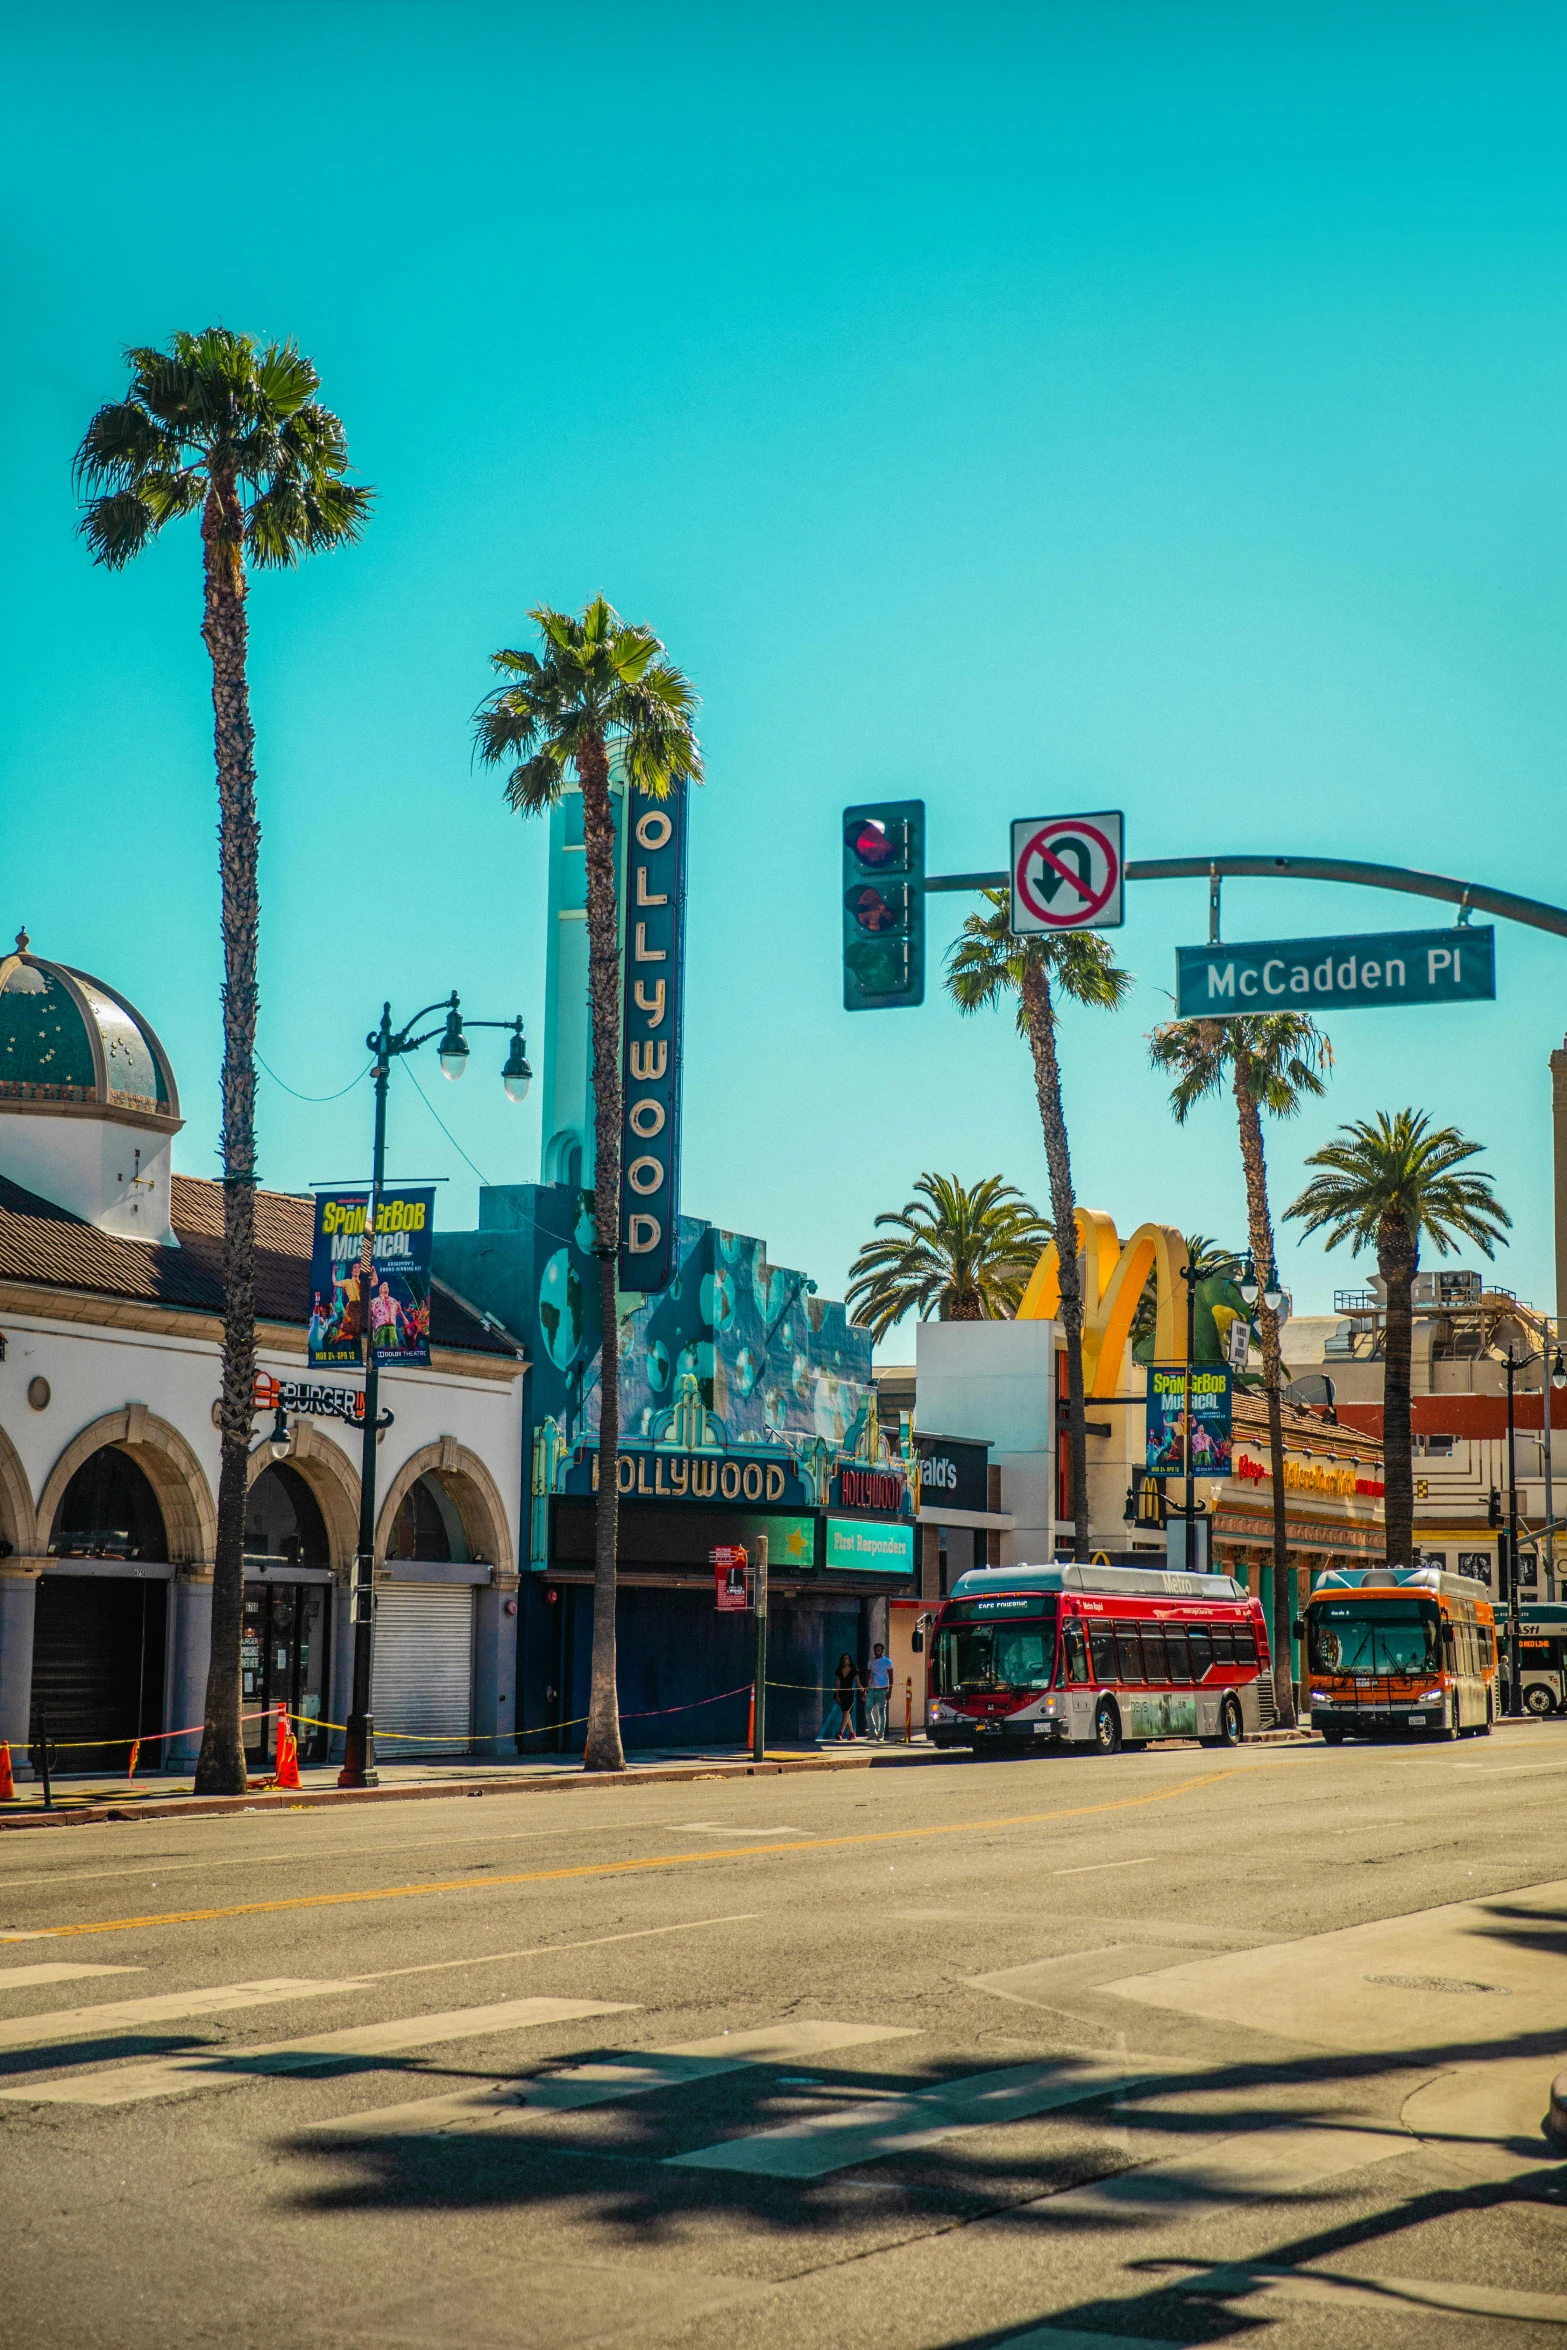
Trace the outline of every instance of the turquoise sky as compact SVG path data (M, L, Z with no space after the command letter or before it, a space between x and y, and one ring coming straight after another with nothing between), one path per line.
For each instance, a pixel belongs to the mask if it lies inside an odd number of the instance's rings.
M851 799L923 793L937 868L1001 864L1012 816L1123 806L1130 855L1306 850L1434 867L1562 903L1567 322L1564 18L1551 8L1119 6L556 9L253 2L221 8L63 6L10 19L4 126L8 620L0 636L4 819L0 928L124 987L162 1030L185 1093L178 1165L214 1173L219 1053L215 800L196 535L182 526L125 576L94 572L74 534L69 459L91 409L123 386L120 347L217 320L308 349L380 503L364 547L256 586L251 635L264 835L262 1053L302 1093L347 1085L384 994L403 1012L456 984L474 1015L524 1014L540 1062L544 831L511 818L467 746L492 647L524 638L527 607L605 593L658 630L701 689L709 778L693 821L685 1207L757 1234L835 1293L856 1247L923 1169L1008 1175L1043 1203L1046 1179L1026 1057L1002 1017L961 1020L935 990L921 1012L851 1018L840 1010L837 813ZM1502 926L1496 1005L1337 1019L1331 1100L1271 1138L1275 1202L1294 1196L1303 1154L1341 1119L1411 1101L1481 1138L1518 1232L1500 1278L1543 1303L1551 1294L1548 1052L1567 1024L1567 943ZM1062 1042L1079 1194L1088 1204L1235 1238L1244 1212L1232 1116L1214 1108L1177 1132L1144 1055L1180 943L1206 935L1197 883L1135 887L1118 949L1140 984L1123 1015L1068 1017ZM369 1091L310 1106L261 1079L262 1170L277 1185L358 1174L368 1159ZM1235 938L1441 922L1443 910L1356 890L1231 884L1225 926ZM538 1107L505 1105L496 1044L457 1089L418 1071L462 1149L495 1182L537 1175ZM453 1177L441 1213L471 1222L477 1180L403 1077L393 1091L393 1166ZM1312 1242L1285 1259L1301 1311L1364 1274ZM960 902L937 900L933 963Z

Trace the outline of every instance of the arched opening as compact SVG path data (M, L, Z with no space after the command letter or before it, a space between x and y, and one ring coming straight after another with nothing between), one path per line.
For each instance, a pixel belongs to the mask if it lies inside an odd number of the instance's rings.
M460 1508L437 1471L426 1471L413 1482L397 1507L385 1554L389 1561L441 1564L468 1564L470 1553Z
M250 1488L246 1507L244 1547L247 1566L286 1570L293 1565L327 1569L331 1563L330 1544L325 1519L318 1500L304 1476L285 1461L267 1466Z
M61 1557L167 1561L169 1554L164 1520L153 1486L138 1464L117 1446L109 1445L94 1452L70 1477L54 1514L48 1545L49 1555Z
M38 1584L35 1606L30 1735L35 1742L46 1735L56 1752L61 1773L126 1770L134 1740L156 1734L162 1726L168 1583L161 1575L47 1572ZM151 1482L128 1453L111 1444L94 1451L70 1476L52 1517L47 1553L58 1561L167 1562L168 1544L163 1514Z

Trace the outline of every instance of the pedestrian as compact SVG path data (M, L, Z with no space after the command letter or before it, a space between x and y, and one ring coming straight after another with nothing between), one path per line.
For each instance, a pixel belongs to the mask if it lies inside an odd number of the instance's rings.
M888 1711L892 1684L892 1667L890 1658L885 1655L882 1644L876 1643L866 1677L868 1734L873 1740L884 1742L887 1736Z
M841 1655L835 1674L835 1699L843 1719L837 1735L839 1740L855 1741L854 1708L860 1685L859 1676L851 1655L846 1652Z

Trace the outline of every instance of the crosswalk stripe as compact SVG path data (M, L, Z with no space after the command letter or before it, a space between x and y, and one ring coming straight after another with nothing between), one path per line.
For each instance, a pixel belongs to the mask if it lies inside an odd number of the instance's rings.
M260 2046L212 2048L168 2058L118 2066L0 2091L0 2099L17 2102L110 2106L189 2093L246 2079L326 2070L337 2064L369 2063L415 2049L507 2030L525 2029L592 2016L633 2012L627 2004L533 1996L439 2014L409 2017Z
M146 1971L138 1966L75 1964L63 1962L46 1962L0 1970L0 1994L15 1988L64 1981L116 1975Z
M855 2046L913 2036L915 2028L800 2020L661 2049L617 2055L531 2079L497 2081L474 2090L360 2111L313 2125L320 2131L337 2134L419 2136L497 2129L519 2131L548 2116L639 2096L763 2064L800 2061Z
M1150 2072L1094 2059L1058 2060L975 2075L934 2088L846 2106L776 2128L669 2158L669 2166L719 2170L783 2178L816 2178L844 2168L928 2146L953 2135L1032 2116L1132 2087L1151 2078Z
M1274 2127L1222 2137L1167 2161L1143 2165L1047 2198L1051 2220L1076 2218L1149 2221L1157 2218L1206 2217L1230 2207L1270 2201L1338 2176L1419 2150L1415 2136L1326 2121L1312 2125Z
M130 2035L145 2027L284 2001L357 1991L366 1987L366 1977L341 1979L272 1978L54 2011L0 2021L0 2051Z

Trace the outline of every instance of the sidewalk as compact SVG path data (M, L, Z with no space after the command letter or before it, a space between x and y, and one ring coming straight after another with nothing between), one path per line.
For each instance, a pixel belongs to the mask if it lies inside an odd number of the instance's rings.
M575 1754L493 1759L461 1754L425 1762L380 1762L376 1789L339 1789L336 1764L301 1769L300 1788L281 1791L258 1777L244 1796L196 1797L190 1774L145 1772L133 1782L110 1775L53 1778L53 1807L46 1811L40 1781L18 1781L16 1800L0 1807L0 1830L288 1809L322 1809L393 1801L509 1793L563 1793L592 1788L863 1769L876 1767L965 1766L977 1759L962 1749L936 1749L919 1733L912 1741L770 1745L761 1764L737 1747L660 1747L628 1751L624 1772L588 1774ZM1322 1744L1312 1732L1297 1730L1264 1730L1247 1744ZM1191 1739L1150 1742L1153 1751L1196 1745Z
M40 1780L18 1781L15 1801L0 1807L0 1829L284 1808L317 1808L465 1794L564 1791L578 1788L763 1775L942 1762L950 1759L918 1736L912 1745L859 1741L826 1747L785 1744L770 1746L762 1764L738 1747L660 1747L628 1751L624 1773L584 1773L579 1755L491 1758L459 1754L426 1762L378 1761L379 1785L373 1789L339 1789L337 1764L301 1768L298 1790L278 1790L262 1777L253 1778L245 1796L196 1797L191 1773L142 1772L133 1782L108 1774L52 1777L53 1808L45 1810Z

